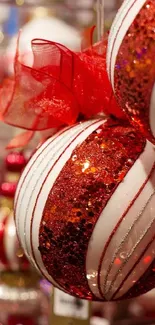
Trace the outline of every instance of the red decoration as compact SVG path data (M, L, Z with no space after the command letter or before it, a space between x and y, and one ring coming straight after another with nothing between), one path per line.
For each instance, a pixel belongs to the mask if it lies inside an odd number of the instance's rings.
M19 316L11 315L13 316L9 316L8 320L7 325L36 325L35 318L23 316L24 315L17 315Z
M17 239L15 225L14 221L12 207L13 209L13 202L16 190L17 184L17 179L19 178L22 171L26 164L26 159L23 153L17 152L11 152L6 156L5 163L5 172L3 176L3 181L0 185L0 215L1 219L0 220L0 270L8 270L12 271L21 270L26 270L31 268L24 254L23 254L19 250L19 243ZM15 180L14 175L16 175ZM18 251L20 252L18 256Z
M6 80L0 90L0 99L1 119L5 122L9 124L33 131L38 130L44 130L65 125L73 125L79 117L79 114L87 118L102 112L115 115L122 118L124 115L119 108L114 98L112 88L108 79L106 68L106 56L107 40L90 47L88 50L78 53L74 53L62 45L57 43L39 39L32 40L32 48L34 56L34 60L33 67L26 66L20 62L18 50L15 61L15 75L14 79ZM25 133L22 141L18 138L9 145L12 147L25 144L29 141L33 134Z
M61 289L75 296L91 300L118 300L126 298L132 298L140 293L144 293L155 287L155 275L154 271L155 265L155 235L154 231L155 221L155 167L154 146L149 142L128 123L108 118L91 120L63 129L43 144L34 154L27 165L18 184L15 202L15 219L19 238L29 259L51 283Z
M5 182L1 184L0 187L0 195L5 197L14 198L15 193L17 185L17 182Z
M22 171L26 164L26 159L22 152L10 152L7 156L5 162L7 170L13 172L20 172Z
M132 0L123 4L113 24L109 39L109 48L107 57L109 76L117 99L120 106L124 111L130 122L143 133L146 138L154 143L155 143L155 63L154 59L155 53L155 0L145 0L139 1Z
M8 217L9 216L4 217L0 222L0 264L1 264L6 267L8 266L8 262L6 257L5 250L4 237L5 229Z
M155 284L154 270L155 256L154 244L155 238L154 230L155 218L154 208L155 198L154 186L155 178L154 147L126 121L120 121L115 118L108 118L103 120L99 119L87 121L62 130L56 135L43 144L31 159L20 180L16 194L15 207L15 217L18 234L27 256L47 279L55 286L77 297L93 300L116 300L133 297L152 289ZM30 140L34 131L61 127L74 124L77 120L81 120L105 112L110 115L124 119L124 115L116 103L106 70L106 42L101 42L80 53L74 53L62 45L57 43L35 38L32 42L34 61L32 68L21 63L17 52L15 63L15 78L6 82L1 91L0 96L1 118L7 123L29 130L21 138L18 136L10 142L10 146L22 145ZM122 80L118 80L119 87Z
M113 115L117 117L118 118L125 119L125 116L121 109L118 105L114 96L114 95L111 84L108 77L106 63L107 40L108 39L105 39L104 42L100 42L95 44L93 47L89 47L89 49L85 50L84 53L81 53L81 57L84 57L85 62L98 72L103 81L103 85L101 89L102 93L103 101L103 112L108 115Z

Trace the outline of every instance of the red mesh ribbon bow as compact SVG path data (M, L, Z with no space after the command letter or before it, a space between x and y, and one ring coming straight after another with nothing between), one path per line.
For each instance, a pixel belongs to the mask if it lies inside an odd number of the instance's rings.
M74 124L78 118L80 113L85 117L89 118L94 115L101 112L112 113L120 118L122 114L114 99L111 86L106 71L106 43L101 42L98 45L92 46L88 50L77 53L71 51L63 45L50 41L38 39L32 40L32 49L34 58L33 67L26 66L20 61L18 51L15 60L15 74L14 78L5 81L0 90L0 111L1 119L6 123L31 131L19 137L11 143L11 147L23 144L29 141L32 136L34 131L42 130Z

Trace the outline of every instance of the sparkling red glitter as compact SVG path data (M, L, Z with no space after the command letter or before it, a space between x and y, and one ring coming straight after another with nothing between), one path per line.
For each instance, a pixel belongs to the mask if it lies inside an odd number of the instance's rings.
M91 236L96 222L110 197L143 150L146 141L132 127L110 119L95 131L81 144L74 150L71 157L62 170L52 188L45 206L44 212L40 229L39 241L40 243L39 249L41 253L44 264L49 273L61 287L70 293L81 298L96 299L90 291L86 277L85 264L88 245Z
M153 141L153 137L149 125L149 112L151 95L155 79L155 62L154 58L155 54L155 5L154 0L148 0L139 13L130 27L123 41L118 54L115 67L115 92L120 105L124 110L134 125L139 127L142 132L144 132L148 139Z

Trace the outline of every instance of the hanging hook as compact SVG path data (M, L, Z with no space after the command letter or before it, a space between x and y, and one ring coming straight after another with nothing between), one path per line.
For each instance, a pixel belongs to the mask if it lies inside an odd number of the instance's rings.
M104 17L105 19L104 14L104 0L97 0L97 38L98 42L101 41L102 38L104 34Z

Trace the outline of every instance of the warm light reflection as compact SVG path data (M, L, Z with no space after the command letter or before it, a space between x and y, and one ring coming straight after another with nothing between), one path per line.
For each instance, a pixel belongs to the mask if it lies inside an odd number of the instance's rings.
M83 172L84 172L89 168L90 164L90 162L86 160L87 161L83 163L82 173Z
M4 35L2 31L0 31L0 43L2 43L4 39Z
M13 225L8 228L8 232L9 236L14 237L16 234L15 226Z
M16 254L18 258L19 257L20 258L24 256L24 253L22 248L21 247L19 248L18 249Z
M120 265L122 263L120 259L118 258L116 258L114 262L115 265Z
M16 4L19 6L22 6L24 4L24 0L16 0Z
M145 264L147 264L151 262L152 258L152 257L148 255L149 256L146 256L143 260Z

